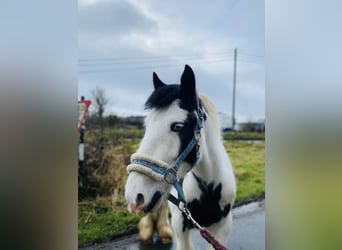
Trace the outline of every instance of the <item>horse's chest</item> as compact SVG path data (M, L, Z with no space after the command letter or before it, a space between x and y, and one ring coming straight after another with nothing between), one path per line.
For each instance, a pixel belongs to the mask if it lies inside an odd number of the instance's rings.
M208 183L197 176L193 174L194 178L192 183L193 187L191 191L193 192L192 194L188 193L190 199L186 202L188 202L187 206L191 213L193 218L202 226L207 227L211 225L220 221L221 219L226 217L230 211L231 205L230 203L225 204L223 208L220 206L221 202L222 194L222 183L218 183L213 181ZM193 228L193 225L184 216L183 227L183 231Z

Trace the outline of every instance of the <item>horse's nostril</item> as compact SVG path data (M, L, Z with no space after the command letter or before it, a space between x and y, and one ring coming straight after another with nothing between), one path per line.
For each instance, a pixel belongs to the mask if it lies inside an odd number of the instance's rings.
M136 204L139 205L144 203L144 198L143 194L139 193L138 192L136 199Z

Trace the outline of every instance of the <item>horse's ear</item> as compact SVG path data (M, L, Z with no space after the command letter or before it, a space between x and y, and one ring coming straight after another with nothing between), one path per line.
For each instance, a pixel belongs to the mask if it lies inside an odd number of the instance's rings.
M161 81L158 76L154 71L153 73L153 80L154 88L156 89L160 87L167 85Z
M185 66L184 71L181 77L180 94L180 98L183 103L187 105L191 108L196 109L197 107L197 100L196 87L195 76L193 71L190 66L186 65Z

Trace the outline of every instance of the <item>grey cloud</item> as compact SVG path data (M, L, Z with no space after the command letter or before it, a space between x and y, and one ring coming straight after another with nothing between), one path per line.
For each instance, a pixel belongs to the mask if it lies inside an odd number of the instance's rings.
M132 32L146 32L153 31L157 26L156 22L142 13L140 9L126 1L100 1L95 4L85 5L79 7L79 31L94 34L105 35L109 34L118 36Z
M263 17L263 1L233 1L221 1L215 4L209 2L200 4L196 1L123 1L107 1L103 0L91 5L81 6L79 12L80 33L79 46L80 58L126 58L128 63L114 62L103 65L97 62L90 64L79 63L79 93L88 96L91 90L97 85L106 89L111 100L110 106L112 111L119 114L135 114L143 112L143 104L152 90L152 72L156 71L163 81L170 83L179 83L179 78L185 64L191 65L195 72L199 91L207 95L216 103L218 110L230 114L232 103L232 81L233 61L228 59L224 62L214 63L208 63L197 59L177 58L177 56L196 55L207 58L209 62L223 56L210 56L210 53L219 53L232 51L233 47L238 46L238 54L253 55L263 55L264 40ZM236 116L247 116L252 115L264 117L264 90L265 86L264 65L257 65L244 62L238 63ZM259 58L250 57L252 63ZM142 60L132 60L138 56ZM163 58L149 58L159 56Z

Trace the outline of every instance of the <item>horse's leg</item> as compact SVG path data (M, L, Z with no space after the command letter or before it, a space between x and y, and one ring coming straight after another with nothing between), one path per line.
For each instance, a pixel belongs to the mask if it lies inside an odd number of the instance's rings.
M208 229L218 242L227 247L232 225L232 215L231 211L230 211L226 218L223 220L209 227L208 228ZM209 243L207 249L208 250L212 250L214 249Z
M183 229L183 216L177 208L173 205L172 213L172 217L171 221L173 230L175 236L176 248L178 250L193 250L195 249L191 240L191 233L187 228L184 232Z
M139 224L138 223L139 236L141 240L147 242L147 243L151 243L153 240L154 228L154 224L153 220L152 215L153 214L149 213L147 214L141 218Z
M169 202L165 201L160 210L158 214L157 222L156 229L157 227L157 232L162 243L167 244L172 242L173 233L172 230L168 217L168 203Z

